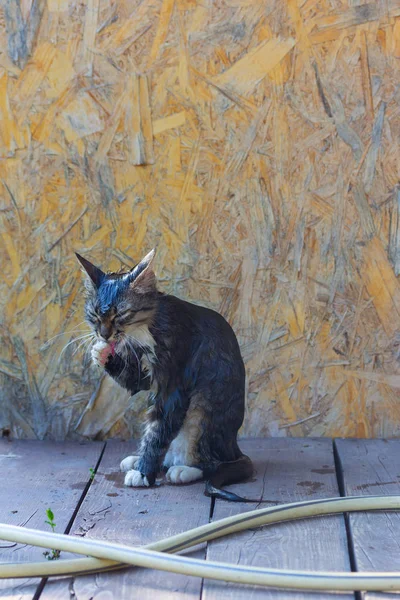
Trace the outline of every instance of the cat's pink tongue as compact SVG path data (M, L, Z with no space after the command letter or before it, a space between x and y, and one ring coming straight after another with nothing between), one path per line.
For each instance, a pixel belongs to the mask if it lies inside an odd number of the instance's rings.
M110 343L110 345L111 355L113 356L115 355L115 351L116 341L115 343L114 341Z

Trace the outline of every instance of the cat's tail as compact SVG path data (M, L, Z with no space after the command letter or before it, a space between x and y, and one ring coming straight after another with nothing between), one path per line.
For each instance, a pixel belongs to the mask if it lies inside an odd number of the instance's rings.
M235 502L258 502L258 500L243 498L232 492L222 489L223 486L247 480L254 474L253 464L248 456L243 455L234 461L223 462L218 465L215 469L209 472L205 472L206 479L205 490L205 495L215 498Z

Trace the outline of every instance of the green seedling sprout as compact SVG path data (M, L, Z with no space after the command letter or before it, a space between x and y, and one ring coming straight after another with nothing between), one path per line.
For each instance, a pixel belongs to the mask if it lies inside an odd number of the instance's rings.
M48 519L44 522L49 525L51 526L53 533L55 530L56 524L54 521L54 514L50 508L46 510L46 515Z
M47 520L44 522L50 526L53 532L55 531L56 524L54 521L54 514L53 512L49 507L46 511ZM60 550L56 550L52 549L54 550L42 552L44 553L42 554L49 560L56 560L60 558Z
M89 468L90 475L90 479L93 480L95 476L95 470L93 468Z

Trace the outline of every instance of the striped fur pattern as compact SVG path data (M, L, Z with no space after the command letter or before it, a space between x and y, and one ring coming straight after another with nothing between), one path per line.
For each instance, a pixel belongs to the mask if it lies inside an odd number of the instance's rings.
M125 484L129 486L152 486L162 469L170 483L187 483L204 477L207 481L207 492L233 501L235 496L215 487L250 478L253 471L251 461L241 453L237 443L237 433L243 421L244 413L245 370L236 336L228 323L216 312L159 292L152 267L153 251L128 273L106 273L82 257L77 255L87 275L85 315L96 337L92 350L93 361L133 395L142 390L149 390L149 406L148 415L137 456L129 456L121 462L121 470L126 471Z

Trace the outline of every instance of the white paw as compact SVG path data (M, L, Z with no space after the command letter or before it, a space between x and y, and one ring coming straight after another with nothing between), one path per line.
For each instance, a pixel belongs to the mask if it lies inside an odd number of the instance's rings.
M120 462L120 470L123 472L127 472L135 468L136 463L139 459L139 456L128 456Z
M133 470L129 470L126 474L124 482L125 486L136 487L149 487L149 483L147 477L143 477L141 473L139 471Z
M111 346L107 342L100 340L93 345L91 352L92 361L97 365L103 368L106 362L109 356L112 352Z
M184 466L173 466L168 469L166 476L167 481L174 484L182 484L192 482L201 479L203 476L203 470L194 467Z

